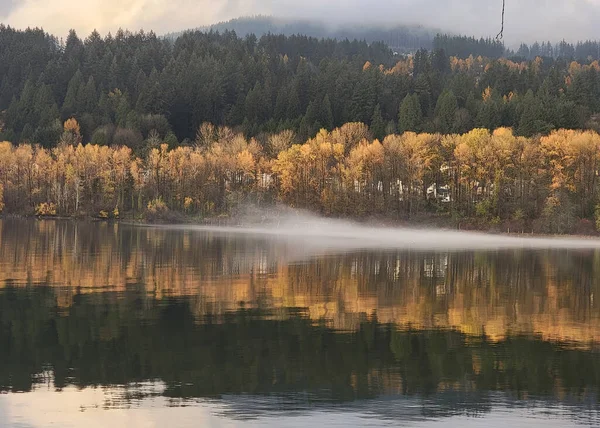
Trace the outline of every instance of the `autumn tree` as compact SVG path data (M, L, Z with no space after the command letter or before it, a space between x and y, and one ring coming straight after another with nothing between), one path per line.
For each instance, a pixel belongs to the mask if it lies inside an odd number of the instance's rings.
M76 119L71 118L64 122L63 133L61 137L61 143L67 145L75 146L82 143L82 138L79 124Z

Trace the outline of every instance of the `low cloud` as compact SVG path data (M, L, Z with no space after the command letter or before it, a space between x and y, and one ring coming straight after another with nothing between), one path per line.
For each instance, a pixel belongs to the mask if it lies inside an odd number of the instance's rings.
M15 0L10 10L4 12L2 21L17 28L40 27L53 34L63 37L72 28L85 35L96 29L103 34L114 32L120 28L134 30L143 29L162 33L196 27L209 24L239 15L252 14L257 2L253 0L85 0L78 2L71 0Z
M70 0L0 0L0 14L3 22L19 28L39 26L56 35L63 36L72 28L85 35L96 29L102 33L113 32L120 28L154 30L157 34L197 27L241 16L260 14L292 18L300 17L323 20L332 25L347 23L360 24L395 24L399 23L420 24L463 34L482 36L494 36L500 29L502 0L330 0L325 2L320 0L84 0L77 2ZM557 41L563 38L573 41L591 38L600 38L596 23L600 21L600 0L506 0L506 14L505 37L510 44L521 41L548 40Z

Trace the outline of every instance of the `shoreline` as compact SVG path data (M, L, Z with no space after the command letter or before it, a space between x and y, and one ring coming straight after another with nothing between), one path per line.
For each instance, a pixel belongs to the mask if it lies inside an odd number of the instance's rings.
M428 232L434 231L508 237L518 238L561 239L600 240L600 233L587 233L546 234L533 231L513 232L495 226L486 228L475 222L456 226L442 216L434 217L420 218L415 221L384 218L371 218L363 219L336 217L322 217L310 212L299 210L288 209L287 214L292 213L309 216L311 220L323 222L338 222L365 228L382 229L399 229ZM101 218L89 215L73 216L44 216L13 214L0 214L0 220L8 219L50 221L65 221L103 223L112 223L145 227L194 226L229 229L245 229L258 228L267 229L272 226L281 227L273 218L267 218L262 221L253 221L245 216L220 216L201 219L177 213L176 220L172 219L149 220L125 215L119 218ZM468 227L475 225L481 227ZM469 219L464 219L465 223Z

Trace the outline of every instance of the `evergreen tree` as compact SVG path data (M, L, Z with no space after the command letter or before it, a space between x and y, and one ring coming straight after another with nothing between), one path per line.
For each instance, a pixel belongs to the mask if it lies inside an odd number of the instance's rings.
M288 100L288 91L283 87L278 93L276 100L274 111L274 116L273 114L274 119L278 121L282 121L287 118Z
M297 90L294 88L292 88L289 95L288 105L287 112L287 117L290 119L295 119L299 117L301 113L300 112L300 101Z
M78 102L79 100L78 93L81 87L84 85L83 76L80 70L78 70L71 79L69 83L62 107L61 112L63 118L74 117L78 112Z
M47 85L41 84L37 89L35 97L35 106L36 116L35 121L38 125L38 127L46 127L52 124L56 120L60 118L60 116L56 102L54 101L51 88Z
M352 121L357 122L368 123L375 107L376 99L376 80L374 76L375 71L366 70L358 82L352 96L352 105L351 109L352 113Z
M600 79L596 65L588 60L598 56L598 42L590 41L571 45L563 41L555 46L548 42L521 47L516 53L525 56L545 55L545 59L521 63L522 58L495 60L499 55L513 55L495 40L441 35L435 38L432 51L418 50L411 60L397 56L382 44L353 41L322 40L301 36L266 35L262 37L239 38L234 34L186 33L174 41L158 38L152 33L119 31L115 36L102 37L95 31L82 41L73 30L62 47L55 38L37 30L20 31L0 26L0 108L3 113L3 135L20 135L26 124L31 124L33 138L43 134L47 142L53 120L77 117L86 140L102 125L132 126L145 135L142 118L148 113L165 115L179 140L193 138L197 126L204 121L237 128L247 119L246 128L257 134L288 128L298 131L310 105L317 110L315 120L304 120L304 130L311 130L318 125L331 129L353 120L371 124L378 104L383 121L400 119L400 105L407 93L416 94L420 109L412 108L408 126L400 124L401 131L408 128L439 132L467 131L475 125L491 129L504 126L530 133L554 127L582 127L595 122L594 117L600 113ZM542 111L536 123L524 123L535 115L521 109L523 95L531 89ZM492 100L481 102L479 94L486 87L494 88Z
M552 125L545 120L542 106L540 100L536 98L532 90L529 90L523 99L521 106L521 114L517 131L519 135L530 137L539 133L547 133L552 129Z
M496 129L501 125L502 117L499 104L500 101L496 98L492 96L492 97L481 102L478 111L477 116L475 120L475 126L479 128L485 128L492 131Z
M84 89L82 96L82 101L85 111L91 113L95 111L97 107L98 101L96 89L95 80L93 76L90 76Z
M334 125L334 121L330 99L328 94L326 94L321 105L320 117L320 121L325 128L329 130L333 129Z
M425 74L421 74L415 81L415 92L419 99L419 104L421 107L422 111L426 116L430 116L432 112L432 93L431 86L430 82L428 78Z
M386 126L381 113L381 109L379 104L376 105L370 124L371 122L370 130L374 137L382 141L385 136Z
M22 142L26 142L30 143L33 141L31 141L34 135L34 130L31 124L27 123L24 127L21 133L20 140Z
M404 99L400 107L399 116L398 132L403 133L409 131L417 132L421 130L422 122L423 118L419 98L416 94L408 94Z
M458 109L458 105L457 100L452 91L448 90L442 93L438 99L435 110L435 115L439 131L446 134L450 133L454 130L455 126L454 127L455 116Z
M448 56L446 54L444 49L437 49L433 51L431 63L433 70L441 74L445 74L450 71L450 67L449 60Z
M157 70L153 69L147 81L138 98L135 108L139 113L161 113L160 107L161 91L159 75Z

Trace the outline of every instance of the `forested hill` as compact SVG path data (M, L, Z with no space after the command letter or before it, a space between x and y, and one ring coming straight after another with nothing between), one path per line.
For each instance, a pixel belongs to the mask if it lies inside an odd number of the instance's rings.
M383 42L394 52L401 54L413 54L420 49L434 50L444 49L447 55L454 56L464 59L471 55L491 58L512 57L529 60L541 57L573 59L583 61L600 59L600 42L589 40L570 43L564 40L556 43L545 41L529 44L523 43L517 48L507 48L502 41L490 37L484 38L471 37L420 25L346 24L334 25L314 20L304 19L287 19L259 15L250 17L242 17L195 29L204 32L222 32L232 31L242 38L253 33L259 37L268 34L296 35L300 34L318 38L328 38L340 40L363 40L368 43ZM186 32L169 33L166 37L174 40Z
M401 53L413 52L422 48L431 49L434 36L441 31L416 25L352 25L348 24L335 26L314 20L302 19L285 19L267 16L255 16L253 17L243 17L200 28L198 30L206 32L220 32L233 31L238 35L242 37L252 34L259 36L270 34L282 34L288 36L301 34L317 38L330 38L340 40L364 40L369 43L378 42L386 43L393 51ZM183 32L170 34L166 37L175 38L181 36Z
M128 146L137 151L145 147L151 134L174 146L194 140L199 126L205 122L232 127L250 136L290 129L297 132L299 141L306 140L322 128L330 130L349 122L361 122L370 126L373 135L381 139L387 134L409 130L421 132L464 133L476 127L492 129L502 126L512 127L517 134L528 136L560 128L581 128L594 125L593 115L600 112L600 65L596 62L571 62L570 58L522 60L491 59L481 56L462 59L448 55L443 49L429 51L421 50L411 57L396 56L385 44L279 35L237 37L233 32L218 33L188 32L174 41L148 33L119 32L113 36L102 37L94 32L82 40L72 31L64 43L40 30L19 31L0 26L0 110L2 114L2 131L0 138L16 143L26 141L49 147L58 144L66 119L75 118L81 128L82 142ZM448 49L457 43L448 39Z

